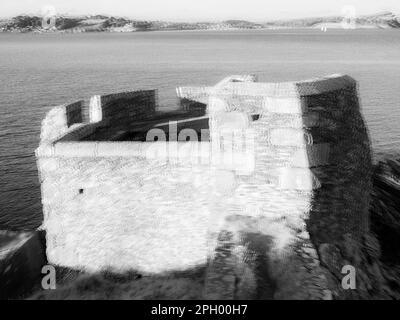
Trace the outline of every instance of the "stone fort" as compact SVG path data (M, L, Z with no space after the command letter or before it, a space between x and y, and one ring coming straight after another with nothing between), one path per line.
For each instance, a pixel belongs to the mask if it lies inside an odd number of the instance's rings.
M82 101L55 107L49 111L42 123L41 141L36 153L41 188L48 261L52 264L96 272L108 268L123 271L132 269L149 274L188 269L201 265L208 265L208 297L229 295L229 289L217 294L220 282L239 277L248 281L246 266L238 271L238 259L251 266L264 265L266 270L252 269L261 278L264 271L279 285L281 297L294 297L302 292L322 297L330 294L330 279L318 262L322 254L336 261L349 259L345 253L335 260L336 251L347 252L349 243L359 243L368 230L368 210L371 185L371 158L368 134L360 112L356 82L349 76L335 75L305 81L280 83L261 83L252 75L229 76L214 86L177 88L179 109L167 112L159 108L156 90L136 91L92 97L87 105Z

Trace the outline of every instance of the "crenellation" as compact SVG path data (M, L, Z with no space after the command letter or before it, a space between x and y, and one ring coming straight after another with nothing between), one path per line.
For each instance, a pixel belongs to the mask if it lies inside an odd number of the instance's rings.
M84 101L79 101L77 102L72 104L66 105L67 127L71 127L74 123L75 124L83 123L83 107Z

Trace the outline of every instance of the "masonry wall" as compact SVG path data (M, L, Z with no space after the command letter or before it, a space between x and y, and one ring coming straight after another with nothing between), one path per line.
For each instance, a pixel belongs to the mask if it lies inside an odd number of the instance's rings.
M180 99L183 99L191 101L195 101L199 103L206 104L208 103L209 94L211 89L211 87L180 87L176 89L177 93L177 97Z
M371 187L371 160L369 138L359 108L357 89L355 81L348 77L335 76L323 79L298 83L265 84L251 83L238 84L230 83L218 90L212 95L209 106L211 137L212 144L227 139L225 131L229 124L229 119L243 119L234 123L233 128L240 123L253 129L255 137L255 170L251 176L239 176L231 199L236 205L230 208L224 224L221 228L216 252L230 247L231 251L215 259L209 269L209 298L220 298L226 296L234 281L238 281L236 276L227 281L223 274L237 274L240 259L252 271L259 290L266 280L259 268L258 259L263 258L262 265L269 270L269 277L275 283L276 289L274 297L278 299L322 299L338 293L334 282L321 266L318 257L319 253L328 270L336 275L340 274L341 268L348 263L362 267L352 256L357 245L362 246L363 238L368 232L368 209ZM257 120L253 122L244 120L251 119L255 113ZM244 253L238 256L235 252L240 249ZM351 251L349 243L357 243Z
M50 143L56 140L69 132L73 130L83 122L82 119L83 101L79 101L72 103L59 106L52 108L48 113L42 123L41 134L41 143Z
M164 165L138 157L128 158L117 157L69 158L59 158L41 159L43 203L45 218L44 226L47 231L47 253L49 261L55 264L98 271L104 268L112 268L118 270L134 269L143 272L160 272L168 270L179 270L206 263L207 249L208 211L205 203L210 191L206 189L207 181L212 179L206 167L189 168Z
M211 198L213 190L209 183L214 180L209 163L209 143L184 143L186 150L178 144L169 152L173 155L182 154L175 161L166 156L166 143L105 142L80 140L101 134L110 134L117 129L129 127L129 122L151 118L156 104L155 91L147 91L92 97L87 116L82 116L85 110L82 102L55 107L47 115L42 124L41 143L36 153L42 192L44 219L43 226L47 232L47 255L50 263L63 266L98 271L105 268L111 268L119 270L134 269L144 272L158 272L188 268L206 263L208 254L207 234L210 224L206 200ZM79 123L88 118L89 123ZM190 245L182 239L190 239Z
M210 142L143 143L127 142L61 142L50 148L42 148L37 152L42 191L42 199L44 214L44 227L47 232L47 255L50 262L59 265L96 271L106 268L121 270L133 269L148 273L189 269L205 263L212 252L215 231L225 215L224 210L216 214L210 207L226 208L222 198L230 194L234 184L234 173L246 164L212 162Z
M200 113L204 113L208 104L210 96L215 92L221 90L218 88L226 88L229 84L234 83L254 82L258 79L253 75L233 75L225 78L218 83L212 87L200 86L202 87L179 87L176 89L177 95L179 102L180 107L184 110L193 111L197 111Z
M314 196L318 195L317 209L312 210L311 221L319 224L314 233L321 237L341 239L341 235L349 233L358 238L368 230L368 217L369 191L371 187L371 160L369 138L360 112L356 84L351 78L338 77L319 81L298 83L294 89L290 84L273 85L249 83L225 87L213 94L209 107L211 135L213 143L219 143L220 137L227 141L223 131L230 126L229 122L233 115L247 119L256 114L257 120L242 121L244 127L254 129L255 149L255 170L250 180L243 182L241 186L252 186L257 192L244 194L248 205L255 196L255 206L268 204L261 214L268 216L285 216L292 211L290 219L296 216L300 217L305 209L309 214L308 205L298 210L289 207L302 199L315 202ZM231 125L233 130L241 124L237 121ZM246 86L246 94L242 91Z
M98 121L100 120L107 121L110 126L127 126L134 121L148 119L154 114L157 104L157 94L156 90L144 90L142 91L126 92L115 94L91 97L90 108L91 119Z
M111 126L115 123L128 123L139 120L150 118L155 111L157 103L156 98L156 90L147 90L145 91L139 91L101 96L101 101L104 119L109 119Z

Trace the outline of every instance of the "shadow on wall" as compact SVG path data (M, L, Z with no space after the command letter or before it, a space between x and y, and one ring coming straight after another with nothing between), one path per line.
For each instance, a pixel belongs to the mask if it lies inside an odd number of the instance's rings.
M360 276L368 271L363 253L365 237L368 237L370 230L369 216L370 194L372 190L372 160L369 136L360 111L357 89L356 85L321 95L315 95L302 98L309 111L321 110L318 127L312 127L308 129L316 143L326 143L329 147L329 163L319 167L310 167L320 186L314 191L309 216L306 221L311 240L317 250L322 267L327 271L328 286L337 299L347 298L368 298L369 292L364 286L367 282ZM343 277L342 268L349 265L353 266L357 272L359 286L354 290L344 291L340 284ZM313 155L309 154L309 162L313 163Z
M308 222L308 229L315 244L330 243L339 244L345 240L346 235L350 235L356 241L360 241L362 236L369 230L369 219L368 210L370 198L368 194L372 187L372 162L369 138L360 110L356 86L333 92L303 98L303 103L307 105L309 111L325 108L320 114L318 127L312 127L308 129L315 143L326 143L329 147L329 163L322 166L311 168L321 187L316 189L313 196L312 208ZM314 163L313 154L308 154L310 164Z

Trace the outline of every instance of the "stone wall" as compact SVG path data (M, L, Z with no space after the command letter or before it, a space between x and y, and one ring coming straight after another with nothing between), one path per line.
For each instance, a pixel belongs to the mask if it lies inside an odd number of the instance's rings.
M270 270L269 275L276 286L274 298L303 299L320 299L337 295L337 286L331 277L331 272L339 277L342 266L352 263L356 267L363 267L348 255L349 241L360 246L368 231L368 209L371 187L371 160L369 138L360 113L356 83L349 77L334 76L329 78L296 83L267 84L249 83L240 84L229 83L213 91L209 105L210 124L212 145L229 139L229 127L233 130L238 127L238 122L228 123L234 118L251 119L256 113L257 121L241 120L242 126L253 128L255 140L255 170L251 176L237 177L236 182L237 188L232 192L231 199L236 205L230 207L220 234L230 235L230 245L233 251L226 255L226 266L232 265L228 257L240 248L246 257L267 255L265 266ZM211 262L209 278L213 289L209 296L213 298L224 297L231 285L223 276L226 272L223 267L216 270ZM247 259L243 263L253 270L253 277L258 278L257 265ZM255 244L253 239L264 239L263 246ZM323 257L324 267L319 264L318 252ZM334 261L334 269L327 261ZM259 278L255 282L260 284L264 281ZM226 247L223 242L216 247ZM215 284L215 279L219 279L219 283ZM238 268L236 263L233 270Z
M181 109L189 111L197 111L201 115L205 113L209 98L216 89L221 87L225 87L231 83L255 82L258 79L253 75L233 75L225 78L218 83L212 87L179 87L176 89L177 95Z
M139 120L148 119L154 114L157 104L157 94L156 90L145 90L141 91L128 92L99 96L95 96L91 98L90 106L91 112L91 119L100 120L98 114L95 110L101 110L101 121L107 121L111 126L116 125L127 125L131 122Z
M148 90L144 91L137 91L98 96L91 97L89 106L84 106L84 100L55 107L50 110L42 122L41 131L41 148L45 145L51 145L58 141L77 141L94 134L102 128L107 132L113 130L126 129L131 122L141 120L149 119L153 117L157 106L157 94L156 90Z
M205 263L207 258L207 249L208 211L205 204L208 193L204 195L195 183L206 185L206 179L212 180L212 176L205 167L193 172L192 168L169 166L139 157L126 157L117 157L69 158L53 158L39 161L44 169L41 174L45 223L43 227L47 230L47 255L50 262L59 265L95 271L107 268L123 271L133 269L143 272L158 272L183 269Z
M180 109L187 111L193 111L198 112L198 114L199 116L204 115L207 107L207 104L203 103L193 100L185 98L181 98L180 100L179 98L179 103Z
M219 222L220 215L210 215L210 206L218 205L219 198L230 193L232 186L232 172L241 172L247 163L218 162L221 159L212 159L211 144L207 142L162 142L146 143L124 142L61 142L50 147L38 149L37 154L41 182L44 219L43 227L47 232L47 255L50 262L59 265L96 271L106 268L121 270L133 269L146 273L154 273L166 271L187 269L206 263L210 253L209 234Z
M84 102L82 101L78 101L78 102L70 104L65 107L66 110L67 126L70 127L75 124L83 123L83 106Z
M195 101L206 105L208 103L209 93L212 87L178 87L176 91L177 91L177 98L182 99L190 101Z
M51 109L46 116L42 123L41 132L41 143L45 142L50 143L60 138L64 135L73 130L80 124L82 123L82 119L83 101L79 101L73 103L59 106Z

